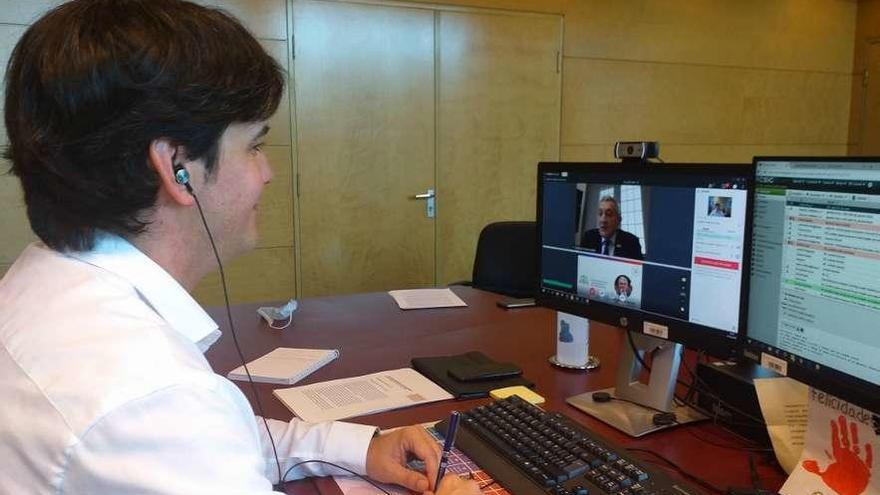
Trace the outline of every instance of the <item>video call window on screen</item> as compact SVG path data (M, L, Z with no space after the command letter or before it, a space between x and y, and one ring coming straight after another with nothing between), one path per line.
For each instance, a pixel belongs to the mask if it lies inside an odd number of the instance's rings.
M739 330L747 193L743 179L717 180L684 175L676 176L634 177L630 180L622 180L610 171L606 180L592 172L588 178L571 173L547 173L543 178L542 291L578 302L598 302L625 307L699 324L732 333Z

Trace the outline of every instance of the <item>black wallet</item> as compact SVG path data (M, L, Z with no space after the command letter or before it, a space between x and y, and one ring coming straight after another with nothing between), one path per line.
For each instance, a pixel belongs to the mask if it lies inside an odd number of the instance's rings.
M522 371L519 367L511 363L455 363L450 366L447 373L453 378L460 381L467 382L489 380L495 380L522 375Z
M476 351L458 355L433 357L421 357L412 359L412 367L442 387L457 398L471 398L486 397L490 391L494 389L520 385L534 388L534 383L520 376L521 370L515 365L508 363L498 363L481 352ZM466 379L457 379L452 372L461 377Z

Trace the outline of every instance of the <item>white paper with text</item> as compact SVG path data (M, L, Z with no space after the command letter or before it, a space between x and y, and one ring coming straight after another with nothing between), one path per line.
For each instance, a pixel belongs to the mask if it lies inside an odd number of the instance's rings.
M804 445L808 414L808 386L789 378L778 377L776 378L755 378L754 382L762 414L764 418L777 460L787 473L791 473L796 465L801 455Z
M303 420L313 422L336 420L453 398L453 396L421 374L410 368L403 368L356 377L334 380L297 387L273 390L273 392L286 407Z

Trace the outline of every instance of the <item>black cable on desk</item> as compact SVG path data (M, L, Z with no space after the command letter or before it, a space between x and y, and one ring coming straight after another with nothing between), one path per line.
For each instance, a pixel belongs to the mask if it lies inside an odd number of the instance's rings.
M759 490L762 488L761 485L760 480L754 460L754 457L752 453L750 453L748 459L749 466L752 483L753 488Z
M676 377L676 383L689 388L688 396L691 396L693 390L706 395L724 405L729 409L736 412L746 418L755 422L755 426L767 426L764 421L732 405L710 390L703 380L698 377L689 366L683 358L681 362L685 369L692 378L690 384ZM651 369L642 358L637 349L630 330L626 330L628 339L632 352L641 365L650 372ZM688 400L684 400L673 394L674 398L689 406L694 407L692 401Z
M720 448L758 453L768 453L773 452L773 449L769 447L746 447L730 444L725 444L709 440L706 438L698 435L690 428L684 429L691 435L705 443ZM690 426L697 426L695 425L687 425Z
M305 464L316 463L325 464L349 473L365 481L386 495L391 495L389 492L368 478L347 468L341 466L332 462L320 460L306 460L295 463L286 470L282 478L281 483L285 483L285 479L292 470Z
M756 423L756 426L766 426L766 422L762 419L752 415L732 405L713 392L707 384L694 373L684 360L681 361L687 371L695 380L699 391L708 395L712 398L723 404L730 409L740 414L746 418Z
M727 490L723 489L712 483L689 472L676 463L670 460L663 455L649 449L628 447L627 450L635 452L641 452L650 454L660 460L664 462L667 466L657 463L652 462L652 464L662 467L668 467L673 469L688 479L700 485L705 488L723 495L727 493ZM647 463L652 461L644 459Z

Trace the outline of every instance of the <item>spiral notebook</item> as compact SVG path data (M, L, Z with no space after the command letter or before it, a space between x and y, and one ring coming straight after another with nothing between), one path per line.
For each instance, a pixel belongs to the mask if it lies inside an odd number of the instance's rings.
M298 382L338 357L340 352L335 349L316 349L278 348L257 359L246 364L254 382L290 385ZM232 380L248 381L247 375L244 367L240 366L229 373L227 377Z

